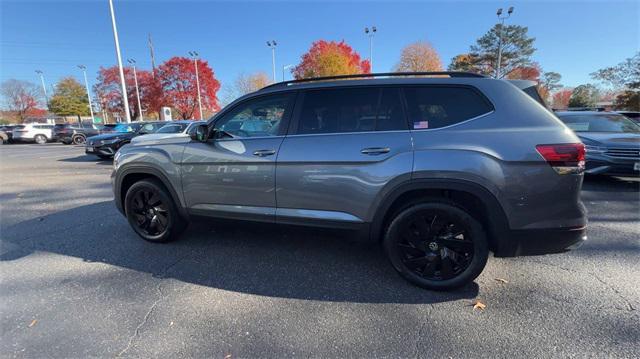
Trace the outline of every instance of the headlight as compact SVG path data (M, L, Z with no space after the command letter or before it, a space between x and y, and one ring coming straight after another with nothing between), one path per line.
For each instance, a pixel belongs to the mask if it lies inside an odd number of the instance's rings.
M597 154L604 153L607 149L606 147L600 146L585 145L585 149L587 153L592 153Z

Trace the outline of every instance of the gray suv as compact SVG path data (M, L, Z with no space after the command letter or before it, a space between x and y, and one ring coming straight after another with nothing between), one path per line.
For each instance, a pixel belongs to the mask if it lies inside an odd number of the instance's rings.
M148 241L165 242L177 237L192 217L205 217L322 227L343 228L382 244L393 267L410 282L429 289L446 290L471 282L482 272L491 250L496 257L556 253L571 249L586 239L585 209L579 198L584 170L584 147L576 135L534 98L510 82L467 73L441 72L432 73L344 76L277 83L235 101L187 137L126 145L115 155L112 179L116 205L139 236Z

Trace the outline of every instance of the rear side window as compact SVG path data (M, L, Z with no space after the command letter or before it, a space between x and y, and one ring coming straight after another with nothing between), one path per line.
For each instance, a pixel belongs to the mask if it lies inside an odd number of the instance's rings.
M546 103L544 101L541 97L538 91L536 86L531 86L524 89L523 90L525 93L542 105L546 107L547 107Z
M448 126L465 121L492 111L493 107L485 98L476 91L470 88L462 87L430 86L432 87L410 87L405 89L405 94L409 111L409 123L413 130L430 129L434 129Z
M329 89L306 92L304 98L297 131L298 134L317 134L402 130L406 130L407 126L403 111L399 88L379 88L367 87L363 88Z

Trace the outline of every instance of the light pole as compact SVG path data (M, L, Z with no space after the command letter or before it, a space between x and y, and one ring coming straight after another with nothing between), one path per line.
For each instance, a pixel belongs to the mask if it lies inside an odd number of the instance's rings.
M514 6L508 7L507 16L502 16L503 11L502 8L499 8L496 13L501 23L498 34L499 39L498 48L497 66L496 69L495 78L500 78L501 61L502 53L502 34L505 20L510 17L514 10Z
M189 54L193 57L194 61L195 69L196 81L198 100L199 110L200 120L204 119L203 118L203 114L201 100L201 96L199 80L198 68L197 59L199 54L195 51L190 51Z
M45 104L48 111L48 97L46 89L45 81L43 75L43 71L39 70L35 70L35 71L40 77L43 91L45 99Z
M267 41L267 45L272 51L272 66L273 78L273 82L277 82L276 77L275 56L275 49L277 45L276 41L274 40L270 41Z
M376 26L372 26L370 30L367 26L364 30L365 34L369 37L369 60L372 74L374 71L373 72L373 67L372 50L373 38L377 30Z
M139 116L139 120L144 121L143 116L141 104L140 94L138 84L136 68L135 66L136 62L134 59L128 59L127 62L132 65L134 76L134 80L137 98L138 112Z
M121 82L121 89L124 107L126 122L129 123L131 122L131 116L130 116L128 99L125 81L124 73L121 56L118 37L115 16L113 4L112 0L109 0L110 12L111 14L112 26L114 37L115 46L119 70L119 74Z
M84 65L78 65L78 67L82 70L84 77L85 84L89 103L90 115L91 115L92 123L94 122L94 115L92 106L92 102L90 94L86 72L86 66Z
M286 70L295 66L293 64L289 64L287 65L283 65L282 70L282 80L284 83L285 79L285 70Z

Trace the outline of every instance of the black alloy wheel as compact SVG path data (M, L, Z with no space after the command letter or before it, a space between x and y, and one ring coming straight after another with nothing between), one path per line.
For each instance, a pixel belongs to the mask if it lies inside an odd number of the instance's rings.
M488 247L486 237L480 223L461 208L452 203L436 202L438 203L425 203L412 206L399 213L389 225L384 241L386 251L394 267L407 279L413 283L429 289L446 290L467 284L477 277L485 266L488 256Z
M85 136L79 135L75 135L77 136L73 136L72 140L73 144L77 145L81 145L85 143L86 141L86 140Z
M146 240L154 242L166 242L177 236L185 228L185 222L179 215L175 204L172 199L168 194L162 183L154 179L146 179L135 183L129 189L125 197L125 212L128 220L133 229L139 236Z

